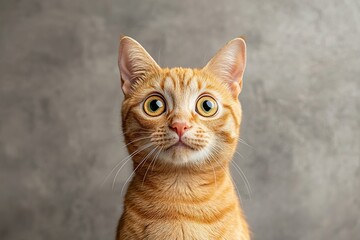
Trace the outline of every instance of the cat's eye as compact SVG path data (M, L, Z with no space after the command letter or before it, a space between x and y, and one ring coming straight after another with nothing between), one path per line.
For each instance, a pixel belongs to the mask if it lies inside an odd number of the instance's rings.
M143 108L146 114L153 117L161 115L166 109L165 101L159 96L158 95L154 95L147 98L144 103Z
M196 105L196 111L201 115L205 117L210 117L216 114L218 107L217 103L215 99L209 96L203 96L199 98Z

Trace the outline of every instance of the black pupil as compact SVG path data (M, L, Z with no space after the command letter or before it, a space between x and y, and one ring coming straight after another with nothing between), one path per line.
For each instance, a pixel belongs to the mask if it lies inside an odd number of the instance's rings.
M149 105L149 106L151 110L151 111L155 112L156 111L163 106L163 103L159 100L152 100Z
M208 112L209 111L214 107L214 106L213 102L209 101L210 100L205 100L202 105L203 105L203 109Z

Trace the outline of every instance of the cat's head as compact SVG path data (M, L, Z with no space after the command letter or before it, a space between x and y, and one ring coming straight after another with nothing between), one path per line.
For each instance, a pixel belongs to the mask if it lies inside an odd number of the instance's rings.
M161 68L138 42L128 37L123 37L120 42L119 55L119 64L122 87L125 97L122 108L123 131L129 152L136 156L142 156L136 159L147 161L157 161L179 165L191 163L203 163L213 158L229 160L234 152L238 141L241 119L241 107L237 97L242 87L242 80L246 62L246 46L243 39L237 38L226 44L209 62L203 69L174 68Z

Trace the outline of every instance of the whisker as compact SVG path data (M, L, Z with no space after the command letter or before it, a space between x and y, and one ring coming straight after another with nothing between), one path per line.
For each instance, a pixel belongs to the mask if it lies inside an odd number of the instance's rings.
M157 155L156 153L155 155L152 159L146 171L142 181L142 187L144 182L144 181L146 178L147 173L151 166L151 165L156 158L156 154ZM158 147L158 146L154 149L155 151ZM158 153L160 152L156 152Z
M135 131L131 130L126 132L123 132L123 134L127 134L131 133L135 134L140 133L153 133L153 131L152 130L142 129L141 130L143 131Z
M215 157L214 156L214 160L222 167L224 171L232 182L240 199L240 202L242 202L242 199L241 194L231 175L228 172L220 162L219 163ZM217 147L213 147L212 150L219 154L221 153L215 148Z
M238 167L239 170L241 171L242 175L243 176L246 183L247 184L249 189L250 189L250 193L252 193L251 187L249 182L246 176L241 168L235 161L231 161L233 164L234 162L234 165ZM241 158L245 159L239 152L235 150L235 154L236 152Z
M143 150L143 149L138 149L131 154L127 156L118 162L110 172L105 178L102 183L103 186L104 184L110 176L115 170L119 165L125 161L125 163L133 156L138 153L138 152ZM144 150L146 147L147 146L151 146L151 144L147 145L143 146L145 147Z
M124 188L130 180L131 178L135 173L138 168L146 161L148 156L150 155L148 154L138 165L132 172L125 182L123 186L122 187L120 195L122 196L122 195ZM150 152L152 153L154 150L154 149Z
M242 179L245 183L248 193L250 200L251 198L252 191L249 183L249 182L246 177L244 173L240 167L236 162L232 161L231 160L231 164L233 164L234 168L237 170L240 175Z
M155 165L155 163L159 156L164 147L161 147L156 156L155 159L154 163L151 170L152 172Z
M240 139L239 137L238 142L242 143L248 147L254 150L256 150L254 147L249 144L244 140L241 138Z
M141 165L148 157L149 156L150 156L153 151L154 150L151 150L140 163L136 168L137 169L139 165ZM114 189L114 187L116 176L115 177L113 183L112 189ZM118 170L117 175L119 172Z
M245 174L239 165L233 160L229 162L234 166L235 169L239 174L242 180L245 184L248 194L249 199L251 199L252 191L250 184ZM238 154L241 158L245 159L237 150L233 151Z
M214 159L222 168L226 174L227 175L234 186L236 190L237 194L239 197L240 198L240 202L242 202L242 199L241 194L237 186L232 177L229 173L229 171L226 171L226 170L223 164L220 163L222 162L217 161L216 157L214 157ZM212 150L219 154L221 154L221 152L215 147L213 147Z
M132 157L144 150L152 146L152 144L150 143L146 145L141 148L138 149L131 154L126 158L126 162L125 160L123 160L116 166L115 167L111 172L110 175L114 171L117 166L121 164L122 161L123 163L119 169L117 171L113 181L112 188L113 190L117 176L121 170L126 164L126 163L132 159Z
M123 148L124 148L133 143L139 141L147 139L151 139L153 137L149 136L147 137L139 138L132 141L124 145Z

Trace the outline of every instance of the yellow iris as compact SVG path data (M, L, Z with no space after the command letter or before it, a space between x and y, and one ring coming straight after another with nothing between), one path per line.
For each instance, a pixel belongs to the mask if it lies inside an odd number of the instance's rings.
M165 110L165 103L163 99L159 96L155 95L149 97L145 100L143 108L144 108L145 113L149 114L148 115L153 117L161 115Z
M199 98L196 105L196 109L199 114L205 117L210 117L216 114L218 107L217 103L214 98L213 98L209 96L204 96L200 98Z

